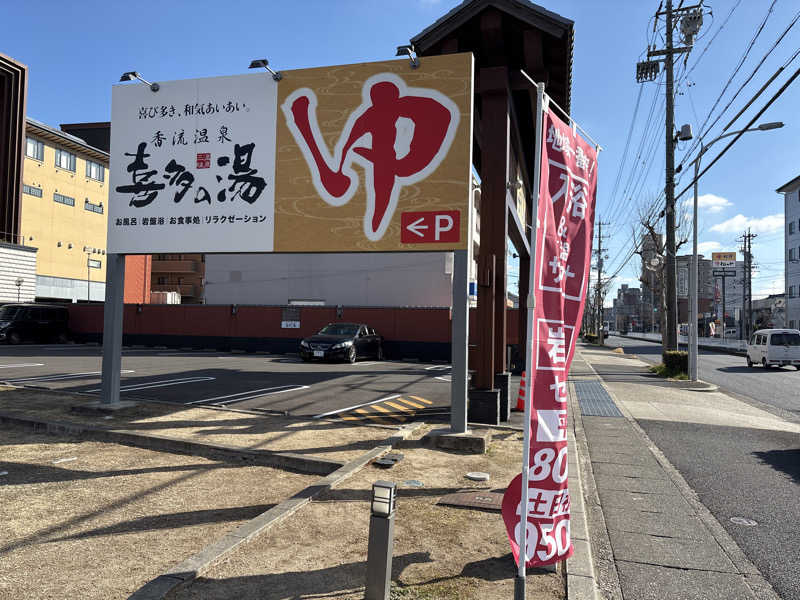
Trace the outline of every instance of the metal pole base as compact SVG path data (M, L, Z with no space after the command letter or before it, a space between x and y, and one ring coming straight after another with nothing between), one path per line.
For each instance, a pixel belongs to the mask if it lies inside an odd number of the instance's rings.
M518 575L515 577L514 594L514 600L525 600L526 592L526 578Z

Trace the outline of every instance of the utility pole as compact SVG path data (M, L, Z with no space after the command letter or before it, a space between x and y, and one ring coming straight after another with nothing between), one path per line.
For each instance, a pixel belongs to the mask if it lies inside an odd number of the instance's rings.
M753 267L752 254L752 240L757 237L757 234L753 234L749 228L739 239L742 243L742 251L744 255L745 263L744 274L743 297L742 315L743 323L742 329L746 339L749 339L752 329L752 271Z
M602 274L604 258L603 251L603 244L604 238L602 232L602 226L608 224L601 221L597 222L598 230L598 242L596 251L598 275L596 286L595 305L596 303L596 332L598 336L598 341L601 346L604 342L603 335L603 310L602 287Z
M662 332L662 342L664 350L677 350L677 344L676 244L675 228L674 149L677 142L674 124L674 55L687 53L692 49L694 37L702 24L702 4L673 9L673 0L666 0L665 10L660 10L664 3L660 4L655 16L654 32L661 16L665 16L665 49L648 48L647 61L637 63L637 82L654 81L659 73L660 60L664 61L665 69L666 111L665 118L666 153L665 192L666 204L665 215L665 226L666 230L664 290L666 305L666 331ZM673 30L677 16L681 18L681 30L684 46L676 48L673 43Z

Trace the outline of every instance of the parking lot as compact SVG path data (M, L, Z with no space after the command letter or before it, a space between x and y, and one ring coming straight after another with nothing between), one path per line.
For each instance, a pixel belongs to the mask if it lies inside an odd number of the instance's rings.
M214 406L306 417L324 417L392 424L420 418L448 418L450 399L450 365L404 361L383 361L365 360L354 363L305 363L296 355L278 355L219 352L213 349L201 351L125 347L122 354L121 397L127 400L151 400L197 406ZM0 347L0 381L14 385L67 391L99 396L102 364L102 350L99 346L69 344L65 345L29 345Z

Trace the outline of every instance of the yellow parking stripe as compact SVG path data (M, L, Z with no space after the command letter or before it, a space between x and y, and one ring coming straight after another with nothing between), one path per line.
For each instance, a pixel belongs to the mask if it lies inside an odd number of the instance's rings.
M361 419L357 417L349 415L343 414L339 416L341 417L340 418L344 420L355 421L361 421Z
M354 411L364 415L364 417L377 422L381 424L395 424L393 420L387 419L374 414L362 409L357 409Z
M409 408L407 407L393 402L387 401L384 403L396 409L407 412L414 412Z
M405 421L405 417L395 416L394 415L393 411L376 404L371 406L380 412L393 416L387 417L396 421L403 422Z
M397 400L415 408L419 409L423 409L424 405L402 398L398 398Z
M409 395L409 397L417 401L421 402L425 404L431 405L434 404L430 401L423 398L412 395Z

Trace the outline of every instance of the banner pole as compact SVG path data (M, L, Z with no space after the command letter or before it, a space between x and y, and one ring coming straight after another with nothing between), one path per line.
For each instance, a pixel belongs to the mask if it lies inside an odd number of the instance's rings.
M531 438L531 418L533 391L535 376L533 360L535 286L536 254L541 167L544 156L542 150L543 122L544 83L539 83L537 87L535 141L536 159L533 178L529 272L529 289L526 301L527 316L526 327L526 381L524 411L523 450L520 510L520 542L518 572L515 588L515 600L525 600L525 587L527 552L528 481Z

